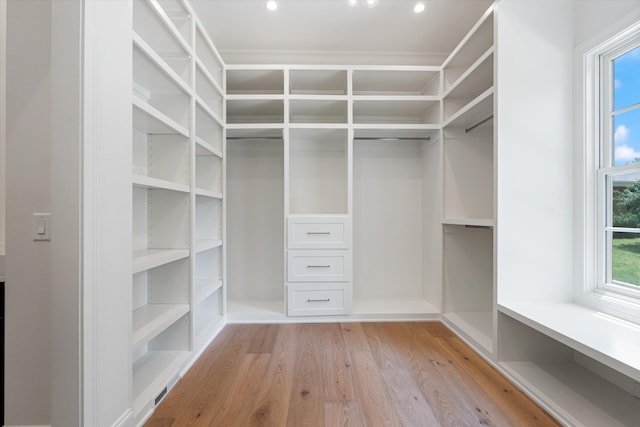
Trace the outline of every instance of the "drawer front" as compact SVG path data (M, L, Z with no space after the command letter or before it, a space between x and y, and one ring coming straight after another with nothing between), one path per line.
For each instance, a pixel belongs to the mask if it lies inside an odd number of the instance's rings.
M288 282L342 282L351 280L350 255L350 251L343 250L329 251L291 250L288 253Z
M288 248L295 249L348 249L350 244L351 236L348 218L288 218Z
M290 316L338 315L348 314L350 310L349 298L344 284L338 286L321 289L327 284L313 285L289 284L287 288L288 314Z

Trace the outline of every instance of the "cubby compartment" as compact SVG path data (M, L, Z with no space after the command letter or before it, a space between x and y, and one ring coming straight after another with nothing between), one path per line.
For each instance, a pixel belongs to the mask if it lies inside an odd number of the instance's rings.
M501 368L529 394L562 422L567 425L620 427L637 425L640 415L637 395L637 381L578 351L516 319L504 313L498 312L498 332L500 337L498 349L498 362Z
M449 56L443 64L444 93L446 94L478 65L478 60L492 52L492 48L494 44L494 20L493 7L491 7L465 37L458 46Z
M172 78L160 68L156 62L144 52L138 48L134 46L133 53L133 89L134 97L159 112L161 117L166 117L165 121L172 121L176 123L181 127L188 128L189 122L189 102L188 89L180 82Z
M183 38L182 33L175 28L171 29L171 24L162 17L163 11L151 2L140 0L135 0L133 4L133 41L139 48L149 52L160 58L186 83L190 84L190 56L186 40L190 37ZM184 23L178 27L184 29ZM176 22L180 22L176 15ZM179 3L171 1L166 3Z
M293 95L325 95L329 96L342 95L347 95L348 91L347 76L347 70L295 70L291 69L289 73L289 93Z
M284 73L282 69L229 69L227 72L227 94L232 95L283 95L284 91Z
M391 95L400 96L437 96L439 93L439 67L425 67L418 69L396 67L396 69L380 70L353 70L353 95L372 95L387 96Z
M371 100L359 98L353 102L353 124L408 124L431 125L435 127L439 127L439 101L435 100L425 100L421 99L413 100L401 100L397 99L381 100Z
M171 183L189 186L189 142L187 138L181 135L169 134L149 134L134 128L133 133L133 166L134 182L137 176Z
M162 8L179 34L180 34L186 43L189 44L191 40L191 25L193 17L190 11L185 7L185 3L179 0L157 0L158 3Z
M284 285L285 281L284 222L285 217L284 204L284 144L282 130L228 130L227 155L227 249L228 314L230 319L281 319L285 312Z
M493 239L493 231L490 227L462 225L443 225L443 281L444 303L443 318L448 325L477 345L479 350L484 351L488 355L493 354L494 321L495 299L493 266L494 262Z
M289 140L289 157L290 161L289 170L289 208L291 214L346 214L348 210L348 135L347 130L337 129L291 129Z
M494 217L494 161L493 134L491 129L478 128L471 133L467 133L463 130L448 130L445 134L443 159L444 187L444 221L454 220L483 221L490 225Z
M194 309L194 348L199 349L203 348L210 342L212 335L212 331L222 328L223 316L223 295L222 288L218 288L199 302Z
M223 247L217 247L204 251L195 254L194 280L194 305L197 305L223 286Z
M208 36L198 24L196 26L195 49L197 61L206 74L208 73L215 84L224 91L224 76L225 70L224 63Z
M200 103L204 104L205 108L209 109L219 118L223 118L223 104L224 100L223 95L210 78L209 74L205 73L201 66L199 64L196 68L196 80L195 91Z
M133 263L134 273L139 272L157 265L187 256L189 252L189 194L171 190L140 188L134 185L133 192L133 242L134 258Z
M190 351L189 344L189 315L185 314L150 341L133 353L133 365L132 369L133 379L132 389L133 395L132 409L134 414L138 415L142 413L144 409L152 407L153 401L167 385L177 381L178 372L189 356Z
M222 199L203 196L197 196L196 199L195 237L196 241L221 241L223 236L222 233L223 226L222 221Z
M301 123L321 123L346 124L348 119L347 106L347 101L335 100L309 100L297 99L290 101L290 123L294 124Z
M443 102L444 104L444 117L445 123L453 117L459 114L461 110L471 108L471 105L478 102L477 98L493 88L494 61L493 48L491 48L474 64L470 70L459 78L445 95Z
M223 185L223 165L222 158L215 155L197 155L195 159L196 177L196 190L197 194L220 198L222 197Z
M284 101L280 100L264 99L243 99L241 100L227 99L227 124L243 124L252 123L263 124L276 123L280 124L284 123Z
M220 119L211 115L208 110L196 103L195 115L196 117L195 129L196 141L196 155L209 155L213 154L222 157L222 152L224 132L224 128Z

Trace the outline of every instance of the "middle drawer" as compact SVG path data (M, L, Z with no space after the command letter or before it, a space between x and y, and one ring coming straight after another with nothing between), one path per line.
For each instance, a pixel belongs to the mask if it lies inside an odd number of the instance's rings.
M288 250L287 274L289 282L345 282L351 280L351 265L349 257L350 251L346 250Z

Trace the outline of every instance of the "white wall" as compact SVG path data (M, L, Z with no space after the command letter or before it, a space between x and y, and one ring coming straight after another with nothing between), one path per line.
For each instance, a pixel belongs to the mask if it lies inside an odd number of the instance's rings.
M51 3L34 0L11 1L7 2L7 76L6 155L8 159L6 173L7 216L6 303L5 422L9 425L42 425L51 423L51 352L52 348L51 325L51 311L50 242L33 242L31 237L33 212L50 212L50 118L49 114L50 92L50 53Z
M502 0L498 6L496 51L497 63L496 79L497 191L497 260L498 301L567 301L572 299L573 158L572 151L572 88L573 6L572 1Z
M640 0L591 0L587 1L578 1L575 8L574 29L574 37L575 45L578 46L592 39L600 33L607 33L610 27L620 20L632 21L637 20L638 14L638 7L640 7Z
M6 116L5 118L6 107L5 103L6 99L6 84L5 86L6 75L6 0L0 0L0 277L4 277L5 233L5 215L6 217L5 202L6 198L5 191L6 145L5 141L6 131Z

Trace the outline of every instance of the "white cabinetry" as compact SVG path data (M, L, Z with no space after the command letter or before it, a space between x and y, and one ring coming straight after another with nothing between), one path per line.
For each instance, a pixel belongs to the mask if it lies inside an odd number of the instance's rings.
M133 211L132 332L133 412L136 422L142 421L151 411L165 388L170 387L190 361L197 356L223 325L224 305L224 178L224 65L186 3L179 1L133 0L133 96L132 165Z

